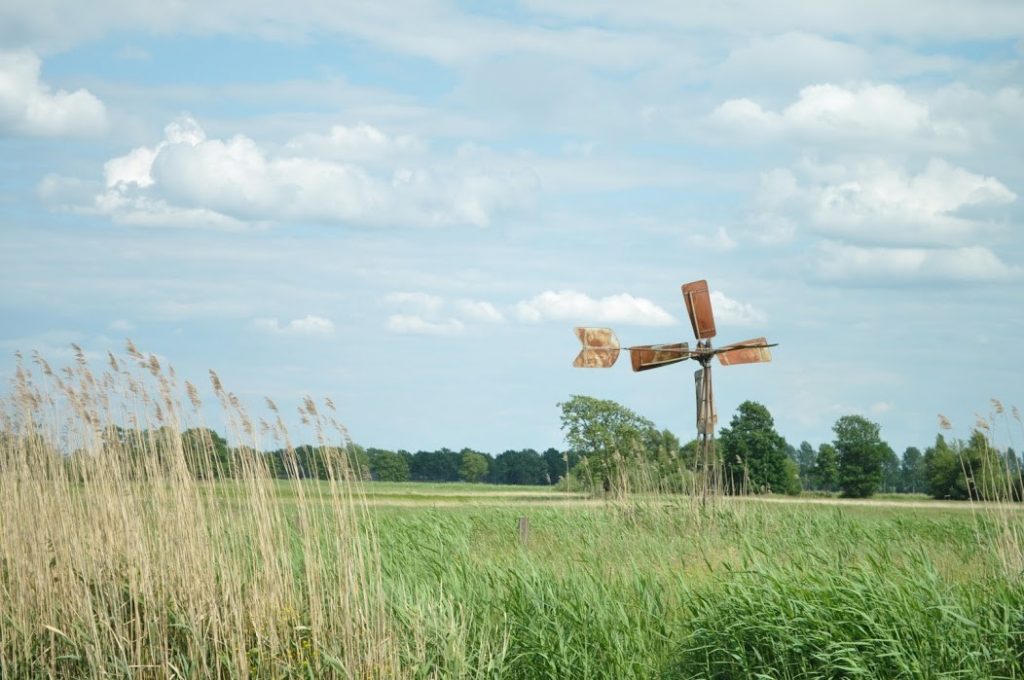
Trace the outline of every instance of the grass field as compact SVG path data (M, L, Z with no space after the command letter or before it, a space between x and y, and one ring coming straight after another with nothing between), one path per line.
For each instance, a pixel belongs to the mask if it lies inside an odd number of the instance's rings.
M0 437L0 678L247 678L1024 678L1024 514L1015 506L938 503L919 498L855 502L826 498L788 499L710 498L644 494L609 501L545 488L452 484L385 484L352 481L341 448L325 444L332 426L343 442L347 433L309 399L302 407L324 447L326 482L273 479L258 446L236 448L232 480L211 481L211 443L179 437L181 408L172 400L170 380L149 360L158 398L139 398L131 415L150 413L129 439L104 437L103 422L125 421L124 413L103 414L97 388L124 378L135 395L138 383L132 376L93 378L83 362L60 384L66 411L26 378L19 387ZM214 379L214 387L239 433L254 433L253 423ZM520 540L519 518L529 521L528 538ZM289 441L280 424L274 438Z

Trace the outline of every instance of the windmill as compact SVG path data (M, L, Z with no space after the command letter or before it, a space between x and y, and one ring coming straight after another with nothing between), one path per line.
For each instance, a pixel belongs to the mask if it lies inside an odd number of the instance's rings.
M731 344L716 349L712 348L710 339L716 336L716 331L708 285L704 279L682 285L682 293L697 343L692 350L687 342L664 344L631 346L623 349L629 352L633 371L638 372L663 367L689 359L697 361L702 367L695 372L696 416L699 447L698 465L701 473L701 490L703 495L718 493L721 481L714 445L714 431L717 424L717 415L714 404L711 369L711 359L716 356L723 366L767 362L771 361L770 344L762 337ZM575 332L583 347L573 363L574 368L608 368L615 364L622 349L614 332L608 328L576 327Z

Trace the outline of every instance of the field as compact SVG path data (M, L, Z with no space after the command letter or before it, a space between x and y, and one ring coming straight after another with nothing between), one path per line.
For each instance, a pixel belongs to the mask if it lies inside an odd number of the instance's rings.
M171 675L344 676L540 678L757 677L1007 677L1024 676L1024 598L1018 574L1008 573L999 547L1003 524L963 505L917 503L781 503L720 499L706 506L686 499L658 497L611 502L537 488L490 487L483 485L365 484L336 504L329 483L276 481L268 487L288 526L301 526L299 514L325 510L319 520L305 520L322 532L338 526L334 512L357 513L364 528L348 538L362 542L373 565L358 571L373 592L369 599L289 612L276 629L277 643L261 649L260 634L250 635L243 671L230 653L216 637L168 640L164 651ZM162 665L142 650L90 651L64 619L55 618L40 636L19 636L24 622L2 635L7 676L89 677L100 670L129 678ZM309 602L307 558L334 560L329 550L303 550L304 541L291 536L295 603ZM211 503L230 509L251 491L231 482L200 485ZM366 621L354 631L342 632L314 618L328 614L351 616L354 608ZM174 619L176 625L195 633L184 612L170 609L138 615ZM371 636L381 637L354 649L341 644L347 635ZM517 530L520 516L528 518L529 532L524 545ZM314 572L317 578L340 572L336 563ZM195 644L209 645L211 654L197 660ZM24 658L25 644L39 645L34 658ZM345 584L321 582L325 590Z
M591 505L577 501L540 504L467 489L455 493L472 498L459 507L441 500L441 489L417 507L383 507L378 510L382 561L390 601L420 644L411 657L423 659L421 675L439 671L441 676L544 677L1021 677L1024 661L1024 597L1015 578L1008 577L992 547L998 543L998 525L976 519L959 509L894 508L884 505L767 504L720 501L710 509L669 501ZM530 533L525 547L517 538L518 517L529 517Z
M0 678L285 678L1024 678L1023 514L1017 507L890 498L860 503L827 499L694 498L650 493L609 500L539 487L501 487L461 484L393 484L354 481L344 447L328 446L328 431L344 443L347 433L310 399L302 406L321 442L327 480L274 479L259 446L234 448L231 479L211 466L213 443L181 436L184 409L170 397L172 385L155 366L158 398L140 398L132 412L103 414L95 387L114 378L93 379L82 364L75 387L61 381L65 402L49 399L27 378L8 410L0 443ZM230 421L243 436L256 430L228 393L218 392ZM114 431L104 425L134 418L140 427ZM279 424L272 438L289 441Z

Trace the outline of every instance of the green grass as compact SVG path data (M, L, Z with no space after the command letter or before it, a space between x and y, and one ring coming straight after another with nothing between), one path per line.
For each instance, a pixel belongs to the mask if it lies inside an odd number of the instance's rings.
M386 623L381 644L394 663L361 668L368 677L478 678L1024 678L1024 590L1020 574L1008 573L999 551L1002 522L941 503L904 506L890 504L763 503L744 499L719 499L706 506L686 498L651 495L613 503L539 487L503 487L490 485L365 483L357 486L367 501L357 537L378 563L379 579L368 601ZM310 633L310 612L294 602L273 646L265 647L257 628L250 635L248 669L240 670L214 643L194 639L204 624L173 604L132 601L173 636L161 644L183 669L207 643L211 645L200 666L236 677L315 677L353 672L344 643ZM269 481L270 502L293 533L287 547L297 591L304 594L311 560L321 562L315 573L340 574L347 568L330 530L357 507L332 501L331 494L346 491L322 482ZM255 538L233 531L235 519L243 526L252 488L239 481L201 482L204 497L224 512L218 544L235 553L259 550ZM57 677L94 677L95 670L77 650L85 629L67 631L57 624L33 639L45 649ZM104 669L123 667L125 678L132 675L128 658L104 661ZM523 545L517 523L526 516L530 535ZM301 520L308 523L315 535L300 536ZM259 563L255 551L239 563Z
M985 549L994 527L978 526L969 515L915 508L722 505L712 510L668 506L550 507L531 509L529 544L520 546L516 527L521 508L380 508L376 512L388 605L406 630L405 662L420 676L530 678L766 677L809 678L1024 677L1024 600L1018 579L998 572L998 560Z

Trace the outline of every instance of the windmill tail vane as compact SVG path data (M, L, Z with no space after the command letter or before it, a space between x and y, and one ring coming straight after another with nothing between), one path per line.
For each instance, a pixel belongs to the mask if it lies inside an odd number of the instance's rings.
M629 353L633 371L638 372L650 370L692 359L701 364L695 375L698 435L705 446L705 465L709 464L717 418L714 401L710 361L716 356L722 366L770 362L772 358L770 348L777 346L760 337L715 348L711 347L711 338L715 337L716 330L709 287L704 279L682 285L681 289L688 315L697 343L692 349L688 342L631 346L623 348L613 330L609 328L579 327L574 329L582 347L572 366L580 368L609 368L615 364L623 350Z

